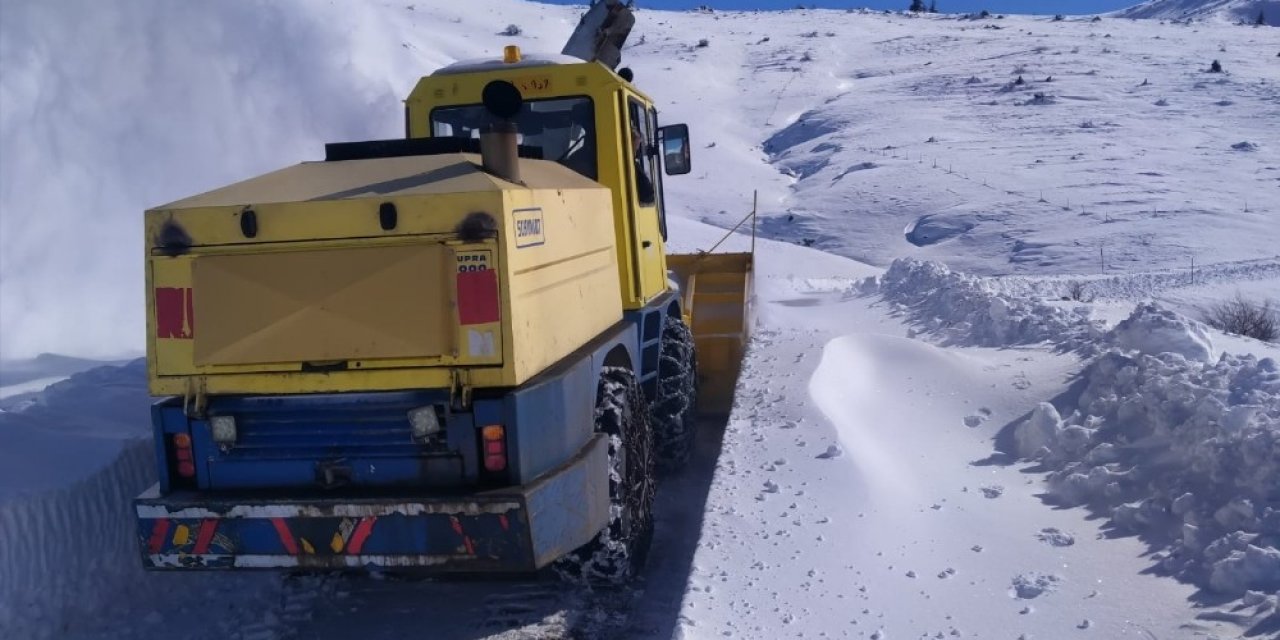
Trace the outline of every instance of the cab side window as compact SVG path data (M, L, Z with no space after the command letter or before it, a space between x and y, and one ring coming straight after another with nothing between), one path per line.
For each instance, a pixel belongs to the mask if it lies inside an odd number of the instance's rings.
M654 174L653 157L650 151L653 149L653 131L650 120L641 104L633 99L628 99L628 130L632 158L633 172L637 197L641 205L650 206L656 204L656 191L653 179Z
M659 154L655 152L659 149L657 140L659 129L656 109L649 107L647 114L647 119L652 138L651 143L655 145L650 157L650 167L652 171L653 182L657 193L658 221L660 234L664 241L668 239L667 223L665 213L665 192Z

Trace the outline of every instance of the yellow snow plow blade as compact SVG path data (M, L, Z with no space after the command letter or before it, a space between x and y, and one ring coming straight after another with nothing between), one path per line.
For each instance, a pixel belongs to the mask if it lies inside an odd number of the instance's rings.
M694 337L698 362L698 411L705 414L727 414L732 407L735 388L750 330L753 253L700 253L668 255L667 265L679 285L688 322Z

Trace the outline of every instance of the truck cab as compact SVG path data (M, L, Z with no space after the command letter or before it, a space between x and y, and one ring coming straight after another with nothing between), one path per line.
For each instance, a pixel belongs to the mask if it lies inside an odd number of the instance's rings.
M458 62L421 79L405 102L406 135L410 138L478 137L491 118L482 104L482 90L492 81L512 82L525 101L515 121L521 136L520 144L539 149L543 159L555 161L610 188L620 264L620 284L625 309L639 309L667 290L666 225L661 148L684 162L666 163L666 172L671 176L689 172L688 128L683 125L660 127L655 103L632 84L630 69L615 72L601 64L558 54L524 55L518 47L507 46L502 59Z

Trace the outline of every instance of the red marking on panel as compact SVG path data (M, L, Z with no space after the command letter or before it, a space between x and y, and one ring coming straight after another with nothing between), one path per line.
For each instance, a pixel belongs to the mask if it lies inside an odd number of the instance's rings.
M148 546L149 552L153 554L158 553L162 548L167 537L170 526L170 520L162 518L155 521L151 535L148 542Z
M198 530L196 541L193 550L193 554L203 554L207 553L209 547L217 527L217 519L203 519Z
M363 545L371 533L376 517L366 517L362 519L353 532L347 547L347 553L354 555L358 555L361 551Z
M463 538L463 542L468 554L473 555L475 554L474 545L470 537L466 535L459 519L455 516L450 516L451 525L455 533Z
M169 288L161 287L155 289L155 308L157 337L168 339L193 339L194 327L193 297L191 288Z
M185 307L188 338L194 336L194 314L193 289L189 288L184 289L185 295Z
M501 528L505 531L509 531L509 522L507 516L499 513L498 517Z
M271 518L271 521L286 551L290 555L298 555L298 547L292 535L284 518Z
M484 270L480 271L462 272L457 274L458 307L460 325L470 325L491 323L500 321L500 311L497 272L493 270Z

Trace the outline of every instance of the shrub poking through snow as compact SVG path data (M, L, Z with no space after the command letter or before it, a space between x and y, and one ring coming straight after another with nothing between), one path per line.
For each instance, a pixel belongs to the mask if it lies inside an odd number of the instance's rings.
M519 36L524 32L521 27L515 24L510 24L499 34L501 35L510 37Z
M1073 280L1066 283L1066 299L1072 301L1089 303L1093 301L1095 297L1087 283L1077 280Z
M1211 326L1224 332L1274 343L1280 337L1280 309L1270 300L1259 302L1251 301L1238 294L1235 298L1213 305L1203 312L1204 321Z

